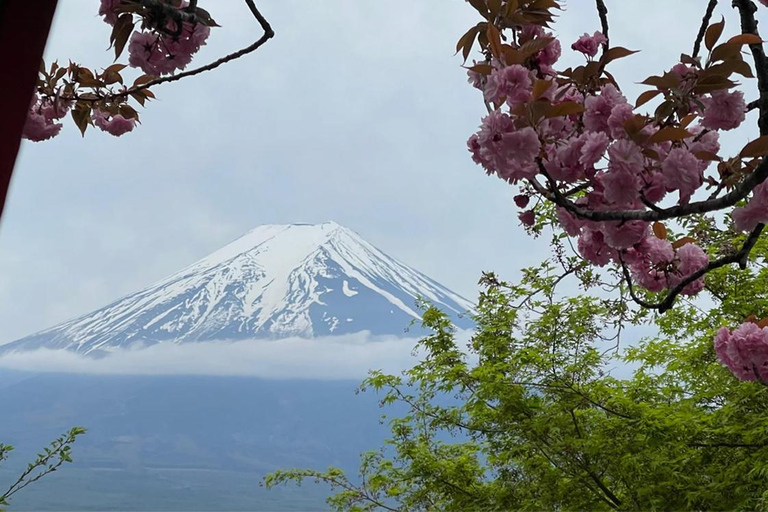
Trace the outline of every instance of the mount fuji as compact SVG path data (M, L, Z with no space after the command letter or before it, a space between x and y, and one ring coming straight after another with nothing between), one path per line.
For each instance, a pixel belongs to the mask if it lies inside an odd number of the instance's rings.
M424 275L382 252L352 231L333 222L320 224L262 225L217 251L159 282L90 313L0 347L1 352L30 350L39 348L64 349L84 354L99 355L118 348L150 346L159 343L180 343L220 340L245 340L329 336L367 331L375 335L402 335L412 320L420 318L416 302L417 297L424 298L450 315L455 325L461 329L472 328L472 321L463 315L474 308L470 302Z

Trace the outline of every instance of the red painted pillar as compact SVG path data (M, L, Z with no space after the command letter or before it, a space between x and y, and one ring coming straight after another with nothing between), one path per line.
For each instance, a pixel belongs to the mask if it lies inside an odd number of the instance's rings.
M40 64L56 6L58 0L0 0L0 78L0 102L2 106L0 119L0 217L3 210L13 170L20 144L22 131L36 82Z

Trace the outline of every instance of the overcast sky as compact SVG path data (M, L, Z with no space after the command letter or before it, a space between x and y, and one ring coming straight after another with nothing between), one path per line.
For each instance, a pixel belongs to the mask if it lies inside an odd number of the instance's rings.
M482 270L496 270L503 278L514 279L521 267L535 263L549 253L545 241L532 241L522 232L512 200L514 189L488 176L469 159L464 143L484 112L478 93L469 87L453 48L458 37L479 19L463 0L279 0L262 0L258 4L278 35L258 52L207 74L153 89L159 99L141 112L143 124L134 132L118 139L94 130L82 139L69 119L60 137L46 143L24 143L0 231L0 343L13 340L91 310L174 272L260 224L335 221L355 230L370 242L469 298L476 296L476 283ZM689 53L705 6L701 0L608 0L613 44L643 51L611 66L631 100L643 89L631 84L673 66L682 50ZM109 27L96 16L98 0L61 0L45 58L99 67L110 65ZM241 0L209 0L202 3L223 27L215 30L194 63L201 64L246 45L261 34ZM581 33L600 28L591 0L570 0L555 29L567 48ZM736 34L738 20L728 2L722 2L715 16L726 15L726 35ZM735 148L756 134L741 129L725 140ZM566 49L563 61L577 66L581 58Z

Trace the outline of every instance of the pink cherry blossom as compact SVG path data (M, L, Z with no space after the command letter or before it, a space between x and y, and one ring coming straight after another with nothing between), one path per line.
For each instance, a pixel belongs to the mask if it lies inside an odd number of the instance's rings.
M649 202L654 204L660 202L666 194L665 180L662 174L658 172L654 172L648 176L647 175L642 177L643 185L641 192L643 197Z
M678 261L677 273L670 275L670 286L674 287L683 279L687 277L706 266L709 262L709 257L700 247L693 243L689 243L677 249L676 257ZM698 294L704 287L704 276L689 284L682 290L681 294L690 296Z
M562 51L561 45L558 39L554 39L538 53L538 58L540 65L547 66L549 67L554 65L560 58ZM553 35L546 32L545 37L550 37Z
M596 265L602 267L609 263L613 257L614 251L604 242L604 236L602 232L588 227L583 228L581 236L579 237L577 245L579 253L587 260Z
M611 137L618 139L626 137L626 131L624 127L625 122L634 117L633 107L628 103L619 103L612 109L607 121L607 123Z
M603 229L604 239L606 244L615 249L627 249L640 242L646 235L648 228L648 222L637 220L622 222L618 221L612 222L604 222Z
M476 139L470 139L470 149L474 149L475 159L485 167L488 174L496 173L506 165L506 159L503 149L503 134L515 131L515 127L512 118L499 110L495 110L483 119Z
M35 93L32 98L31 105L22 132L22 138L35 142L38 142L50 139L58 135L63 126L55 121L64 117L70 108L70 104L66 104L58 100L55 106L52 101L43 101Z
M493 70L486 83L484 92L486 100L490 102L500 102L503 98L510 105L524 102L530 100L532 82L530 76L530 71L526 68L518 64L513 65Z
M656 237L649 233L635 248L636 256L630 264L630 270L633 278L639 285L653 292L658 292L668 287L667 272L675 257L675 252L670 242Z
M535 213L532 209L519 214L519 218L523 225L528 226L533 226L535 222Z
M541 148L541 144L537 133L530 126L517 131L511 117L497 109L484 118L476 138L472 137L468 142L468 147L473 154L473 158L484 166L489 174L495 173L500 177L511 182L515 182L524 178L530 178L537 174L538 169L534 162Z
M600 181L604 188L604 194L605 200L616 205L624 206L635 202L638 197L638 189L639 179L637 175L622 169L616 170L612 169L600 176Z
M579 137L580 138L571 139L554 151L554 155L545 165L550 176L556 180L568 182L572 182L585 177L584 166L580 163L581 155L581 151L585 142L585 138Z
M31 109L27 117L22 133L22 137L33 142L38 142L50 139L58 135L63 125L57 123L53 123L46 119L44 115Z
M468 77L468 81L475 89L483 90L485 81L486 80L483 74L468 68L467 73Z
M521 130L510 133L505 133L502 138L502 147L503 155L506 160L506 165L501 168L497 171L500 176L508 181L515 182L524 178L531 178L538 173L538 168L533 161L538 155L541 148L541 144L538 136L533 128L527 126Z
M101 0L100 8L98 13L100 16L104 16L104 21L111 25L115 24L117 20L117 14L114 9L120 4L122 0Z
M582 227L587 223L584 220L576 218L563 208L558 206L557 209L557 217L562 227L569 236L578 236L581 232Z
M751 231L760 223L768 223L768 181L764 181L753 190L753 195L745 207L734 208L731 214L735 224L736 229L743 231Z
M706 128L714 130L730 130L736 128L745 120L746 110L746 105L742 91L736 91L730 92L723 90L712 91L710 98L702 98L701 100L705 107L701 124Z
M583 118L585 129L592 131L600 131L609 132L608 120L614 107L620 104L626 103L626 99L613 84L606 84L600 90L600 95L596 96L588 96L584 101L584 105L586 109Z
M467 145L473 160L476 164L480 165L485 169L487 174L493 174L494 170L492 170L492 163L485 158L482 154L482 148L480 143L479 134L474 134L467 140Z
M583 165L588 167L594 165L603 155L607 149L610 142L609 138L604 132L587 132L581 136L584 139L584 143L581 149L581 155L579 162Z
M135 127L136 123L135 119L128 119L121 115L110 116L109 114L98 110L94 110L92 118L95 126L113 135L118 137L133 130Z
M607 39L601 32L597 31L591 36L585 33L575 42L571 46L573 50L583 53L589 57L594 57L597 53L599 46L607 42Z
M128 47L129 55L129 62L131 66L140 68L146 74L156 76L172 73L177 70L183 70L191 62L193 54L197 52L205 42L210 33L210 28L199 23L193 26L186 22L180 35L176 38L166 34L161 36L151 32L135 32L132 36Z
M735 376L741 380L750 381L756 380L758 376L764 381L768 376L768 328L760 328L756 323L746 322L731 332L725 327L718 330L715 339L715 351L720 361L733 372Z
M662 163L661 167L667 190L679 190L680 204L685 204L689 202L690 198L693 194L703 183L703 178L699 160L687 149L679 148L672 148Z
M618 140L611 145L608 150L608 156L611 170L621 170L636 175L642 172L644 164L644 158L639 147L631 141L627 140Z
M524 208L528 205L530 198L531 197L525 194L520 194L522 195L517 195L513 198L516 205L520 208Z

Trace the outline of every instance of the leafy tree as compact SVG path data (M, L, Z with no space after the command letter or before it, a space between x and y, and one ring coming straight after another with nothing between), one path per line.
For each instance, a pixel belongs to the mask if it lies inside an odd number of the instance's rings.
M43 453L39 453L34 461L28 464L27 468L7 489L0 497L0 507L8 507L10 498L24 488L51 473L56 471L65 463L72 463L71 448L77 437L85 433L85 429L76 427L52 442L49 446L43 449ZM0 444L0 463L6 461L13 447L9 445ZM5 508L0 508L1 512Z
M408 414L391 420L391 437L384 448L363 455L358 479L337 470L281 470L266 477L266 487L309 479L330 483L338 492L328 500L333 510L457 510L757 510L768 506L768 391L758 382L739 381L717 360L712 341L718 325L743 318L745 311L768 310L767 245L763 240L752 251L753 264L746 271L725 267L712 271L707 285L718 304L706 310L688 298L664 316L634 307L625 286L608 295L596 292L605 283L576 257L527 269L519 285L500 282L493 274L484 274L476 315L477 329L468 347L461 347L448 317L432 307L425 311L422 324L434 332L419 343L425 358L401 376L373 372L362 386L383 392L382 404L398 402L408 405ZM628 326L654 325L659 332L634 345L621 347ZM572 296L557 291L571 279L591 292ZM613 376L612 367L634 365L630 377Z

